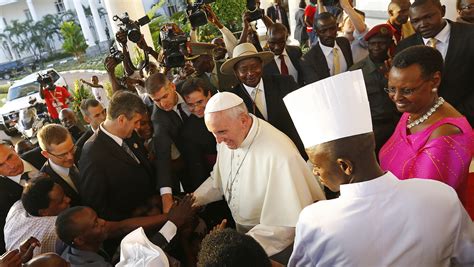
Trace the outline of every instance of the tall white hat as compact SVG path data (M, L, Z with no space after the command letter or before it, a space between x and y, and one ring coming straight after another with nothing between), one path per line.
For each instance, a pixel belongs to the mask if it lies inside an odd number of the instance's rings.
M123 238L121 242L120 249L120 261L115 267L133 267L137 266L148 267L169 267L169 262L167 257L161 248L151 242L146 236L142 227L140 227L133 231Z
M355 70L342 73L308 85L287 95L284 100L286 106L305 147L308 148L323 143L351 136L372 132L372 126L370 110L366 88L361 70Z
M243 102L242 98L233 93L227 92L218 92L209 99L206 105L205 110L205 114L221 111L237 106Z

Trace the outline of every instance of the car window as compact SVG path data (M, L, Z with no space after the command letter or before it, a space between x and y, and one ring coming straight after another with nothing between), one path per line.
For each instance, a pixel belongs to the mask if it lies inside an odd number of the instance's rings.
M23 97L39 92L39 87L40 87L39 83L35 81L35 82L30 83L13 87L10 87L7 97L7 101L11 101L15 99Z

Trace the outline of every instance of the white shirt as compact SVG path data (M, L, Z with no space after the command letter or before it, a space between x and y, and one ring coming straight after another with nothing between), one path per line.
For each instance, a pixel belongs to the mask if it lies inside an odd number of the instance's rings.
M46 216L38 217L29 215L23 207L21 200L19 200L11 207L6 218L6 221L4 229L6 250L8 251L18 249L21 243L32 236L40 240L41 246L34 249L34 256L44 253L51 252L55 252L55 246L57 241L59 240L56 234L55 229L56 216Z
M266 102L264 87L263 79L261 77L259 84L258 83L257 87L250 87L244 84L243 85L246 90L251 97L254 102L256 102L254 98L253 100L253 92L255 88L259 88L260 90L256 96L257 97L259 98L260 102L263 105L259 109L265 119L268 119L267 107Z
M334 47L330 47L326 46L321 43L319 43L323 53L325 56L330 73L331 76L334 75L333 67L334 65L333 60L334 56L333 49L336 48L338 49L339 60L340 64L340 73L347 71L347 64L343 53L341 49L335 41L335 45Z
M109 100L106 91L103 87L92 87L91 85L91 90L96 100L100 102L104 108L108 108L109 102Z
M441 53L444 60L445 60L449 44L451 26L450 25L446 20L446 24L444 28L434 37L437 41L436 45L436 49ZM430 38L426 39L427 38L423 38L423 41L426 46L431 46L431 43Z
M53 161L49 160L48 159L49 164L54 172L60 176L63 180L77 192L78 192L76 185L74 183L69 175L69 173L70 169L68 168L63 167L56 164Z
M181 115L177 106L181 104L182 111L188 116L190 116L191 113L187 105L184 100L180 94L176 92L178 99L177 104L173 107L173 111L177 113L180 118L182 119Z
M239 232L245 232L260 243L269 256L273 255L283 250L293 242L295 225L300 211L306 206L320 199L324 199L324 195L307 165L290 139L268 123L250 114L253 120L251 128L245 139L238 149L231 150L223 143L217 144L217 161L210 176L194 193L197 205L202 205L222 199L223 194L228 203Z
M284 57L285 62L287 66L289 75L293 76L294 79L297 83L298 79L298 73L296 69L292 63L290 57L289 57L287 52L285 48L281 55L285 56ZM281 74L281 62L280 55L275 55L274 58L280 72Z
M365 182L341 185L339 198L326 201L321 201L305 208L301 213L296 228L296 235L293 252L288 266L450 266L450 261L453 257L462 264L474 266L474 225L459 200L455 191L450 187L438 181L422 179L399 180L389 172L381 177Z
M25 185L20 183L21 177L24 173L29 172L38 172L38 170L32 165L28 162L22 159L21 160L23 164L24 168L24 169L22 173L18 175L14 176L6 176L6 177L15 182L22 185Z

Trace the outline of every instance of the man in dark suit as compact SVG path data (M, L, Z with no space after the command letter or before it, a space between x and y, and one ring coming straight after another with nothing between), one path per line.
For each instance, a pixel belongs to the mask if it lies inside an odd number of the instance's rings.
M396 53L408 47L416 45L427 45L435 48L441 52L445 63L441 83L439 90L439 95L452 105L467 118L471 125L474 126L474 90L472 89L474 84L474 26L468 24L453 22L443 18L445 14L445 7L441 5L440 0L416 0L409 9L410 19L412 24L416 31L415 34L403 40L398 44Z
M174 146L180 151L182 151L182 141L179 136L183 123L188 117L190 113L185 102L181 96L176 90L176 85L169 81L165 75L161 73L155 73L147 79L145 85L147 93L154 103L155 103L151 117L154 132L153 137L153 144L156 157L154 164L157 171L156 176L157 188L159 188L163 201L163 209L165 213L170 209L173 202L172 197L173 188L175 191L179 190L179 182L177 178L187 180L186 174L180 164L180 158L177 154Z
M42 150L42 155L48 160L41 169L41 171L49 175L54 182L61 186L64 192L71 200L71 206L76 206L81 204L80 198L78 192L79 176L79 172L75 164L75 158L74 154L76 149L71 136L67 128L58 124L48 124L41 129L38 134L38 141Z
M29 172L37 172L37 169L30 164L21 159L10 145L0 142L0 230L0 254L4 254L5 250L4 234L3 230L8 212L13 204L20 199L23 189L22 183L23 185L30 177Z
M267 31L268 38L267 43L269 48L274 54L274 60L264 66L264 75L291 75L297 83L301 86L303 85L303 73L301 69L301 60L302 52L300 48L296 46L288 46L286 45L288 34L286 27L280 23L270 25Z
M76 147L77 147L75 157L77 162L80 158L81 152L84 145L87 140L98 130L101 123L105 121L106 115L106 111L100 102L95 99L86 99L81 102L80 109L84 119L90 126L83 134L75 143Z
M286 10L282 7L281 2L281 0L273 0L273 5L267 8L267 10L266 15L271 18L272 21L276 23L281 23L287 28L288 32L290 32L290 28L287 14Z
M320 40L303 56L302 63L303 76L306 84L308 84L346 71L353 63L352 53L350 43L345 37L337 37L337 27L336 18L330 13L324 12L317 15L314 22L314 28Z
M107 111L107 118L100 126L98 131L85 143L79 163L80 177L79 188L79 194L83 203L91 207L103 218L110 220L120 220L131 217L137 214L138 209L142 208L155 193L154 172L146 156L140 153L138 148L140 144L132 139L134 131L139 125L142 114L146 112L146 108L139 96L129 92L122 91L114 94Z
M265 120L284 133L293 141L298 148L303 158L307 159L306 153L304 147L284 104L283 99L287 94L297 89L298 85L292 77L280 75L262 75L264 65L274 60L274 56L272 52L257 52L256 48L250 43L242 43L234 48L234 57L228 60L222 65L221 70L224 73L233 73L241 83L234 87L231 91L243 99L249 111L258 117Z
M198 78L193 78L187 80L183 85L181 93L191 113L188 119L184 123L180 135L184 144L182 152L186 166L189 180L187 185L183 184L186 192L194 192L208 177L214 165L217 156L216 145L216 141L213 135L207 129L204 120L204 112L207 102L212 95L211 90L204 81Z

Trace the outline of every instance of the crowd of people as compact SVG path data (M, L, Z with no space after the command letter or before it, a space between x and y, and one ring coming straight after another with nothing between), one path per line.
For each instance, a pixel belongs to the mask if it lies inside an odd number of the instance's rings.
M348 0L325 6L322 0L301 1L296 17L297 26L293 34L302 46L287 45L290 33L287 13L280 0L275 0L261 18L267 29L265 40L260 40L248 10L243 15L243 30L239 39L222 23L209 5L203 5L209 22L223 34L209 43L195 42L195 28L189 34L191 41L179 67L169 67L164 49L158 53L141 38L136 45L150 58L135 66L130 59L126 32L120 31L115 35L124 57L109 56L104 61L112 88L112 96L108 95L96 76L82 83L90 87L94 97L82 100L79 115L68 107L69 92L65 88L42 85L41 93L53 122L42 127L37 134L38 147L24 139L16 144L0 141L0 254L0 266L310 266L472 266L474 262L474 223L465 208L472 195L468 195L468 175L474 151L474 92L471 87L474 82L474 1L457 0L458 22L444 18L446 8L437 0L392 0L387 8L389 18L386 23L369 28L364 21L366 16ZM184 33L177 24L165 24L163 29L180 34ZM115 67L124 65L124 77L116 77Z

